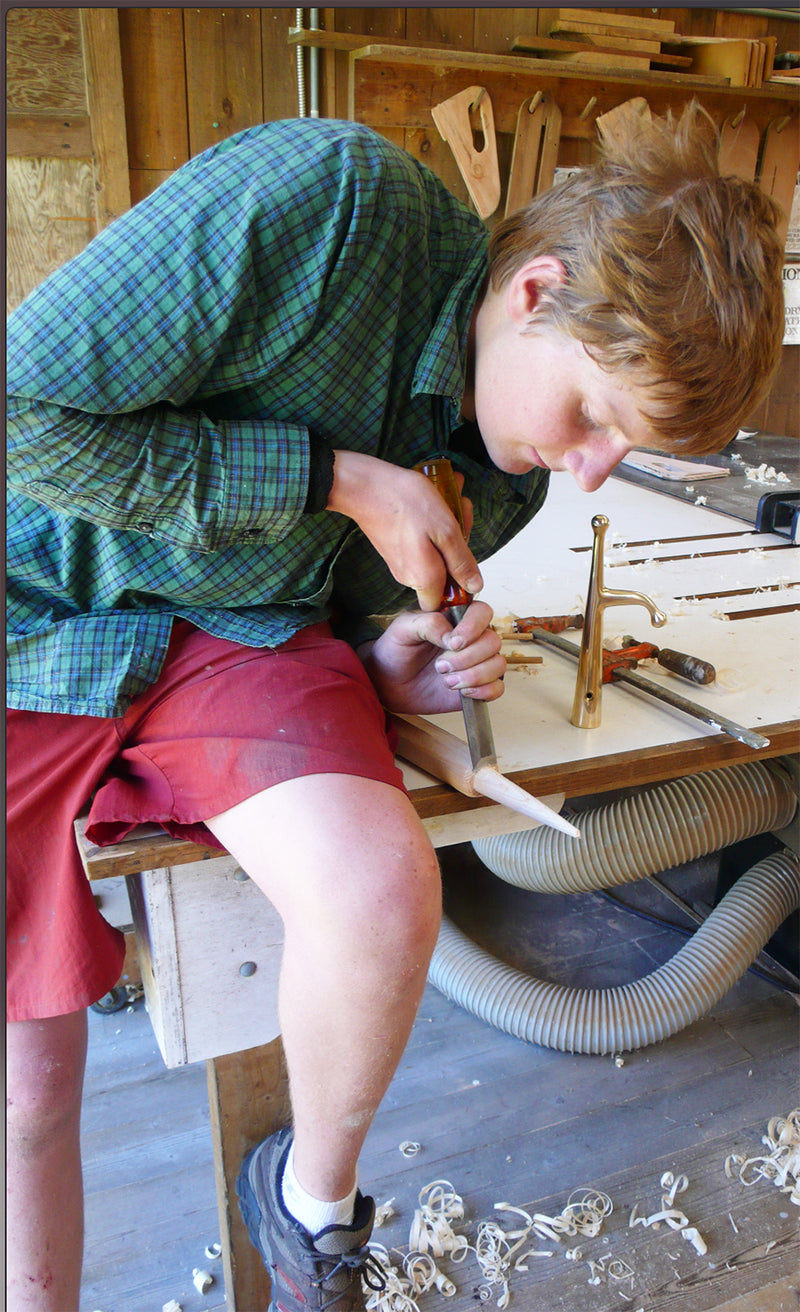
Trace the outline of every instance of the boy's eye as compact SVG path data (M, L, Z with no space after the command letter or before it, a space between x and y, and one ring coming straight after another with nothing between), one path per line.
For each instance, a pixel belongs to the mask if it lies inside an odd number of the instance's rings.
M581 425L588 431L602 431L605 426L597 421L588 410L584 409L581 412Z

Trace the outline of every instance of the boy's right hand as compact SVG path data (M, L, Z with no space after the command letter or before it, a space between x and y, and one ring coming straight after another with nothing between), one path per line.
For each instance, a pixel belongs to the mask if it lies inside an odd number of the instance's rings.
M434 485L422 474L361 453L337 450L335 454L334 479L326 509L344 514L354 520L386 562L393 578L416 592L421 611L438 610L448 574L472 596L481 590L483 583L477 564L465 540L458 523ZM463 503L467 532L471 524L471 505L466 499Z

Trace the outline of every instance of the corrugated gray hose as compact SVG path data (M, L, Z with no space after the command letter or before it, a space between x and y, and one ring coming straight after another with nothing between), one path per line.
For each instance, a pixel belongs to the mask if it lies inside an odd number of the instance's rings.
M788 851L764 859L739 879L688 942L669 962L638 982L612 989L573 989L540 981L497 960L472 942L445 917L429 971L429 979L444 995L495 1027L524 1040L564 1051L600 1054L634 1049L665 1039L703 1016L740 978L784 919L800 905L800 860ZM474 841L473 848L484 863L504 881L533 890L563 893L593 890L625 883L688 861L753 835L789 825L798 803L789 775L757 761L676 781L580 816L580 842L547 828Z

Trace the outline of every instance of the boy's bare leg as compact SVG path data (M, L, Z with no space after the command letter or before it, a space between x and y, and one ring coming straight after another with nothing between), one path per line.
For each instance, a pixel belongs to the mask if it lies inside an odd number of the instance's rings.
M87 1040L87 1023L85 1010L59 1017L9 1024L7 1030L7 1306L15 1312L78 1312L83 1246L83 1192L80 1153L80 1113Z
M399 1061L416 1015L440 921L441 897L438 862L409 798L389 785L346 775L315 775L277 785L206 822L267 895L285 920L285 945L280 988L280 1019L290 1078L297 1178L309 1194L322 1200L342 1199L353 1186L358 1156L372 1119Z

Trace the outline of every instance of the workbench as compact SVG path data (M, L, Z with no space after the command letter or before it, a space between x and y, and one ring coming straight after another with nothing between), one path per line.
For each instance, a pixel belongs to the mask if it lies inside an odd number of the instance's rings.
M500 769L539 797L562 793L570 798L652 783L752 759L792 755L800 743L800 552L789 540L703 506L612 478L594 495L583 494L567 474L554 476L545 508L519 537L482 566L485 597L498 617L576 613L585 606L594 513L608 516L605 585L647 593L668 616L668 625L655 631L642 607L617 606L605 613L605 643L625 633L704 658L717 668L716 685L692 686L654 665L646 675L767 736L770 746L755 751L696 720L620 685L603 687L601 726L585 731L570 724L577 663L552 648L524 646L542 655L542 663L508 669L505 696L491 706ZM243 1153L288 1117L288 1092L278 1025L276 989L282 939L281 923L271 906L231 857L145 829L115 848L91 848L78 824L86 870L92 878L127 875L149 1015L167 1066L205 1059L207 1064L228 1307L248 1312L267 1306L268 1280L239 1218L233 1183ZM530 828L530 821L483 799L465 796L411 766L403 765L407 787L436 847L495 833ZM430 717L453 734L465 737L459 715Z

